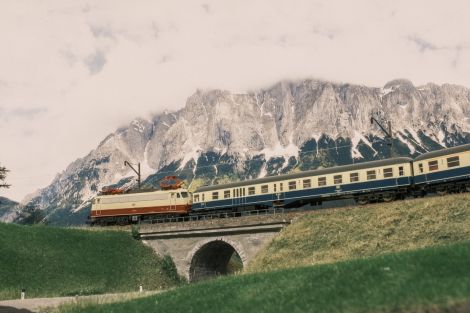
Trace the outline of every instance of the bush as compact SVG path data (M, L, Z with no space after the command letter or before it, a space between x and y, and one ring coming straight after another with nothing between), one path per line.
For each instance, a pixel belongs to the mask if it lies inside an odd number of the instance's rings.
M131 233L133 238L139 240L140 238L140 229L139 225L132 225L131 228Z

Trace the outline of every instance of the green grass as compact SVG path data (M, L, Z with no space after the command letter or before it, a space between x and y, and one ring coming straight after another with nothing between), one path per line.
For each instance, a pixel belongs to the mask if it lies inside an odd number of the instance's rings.
M303 216L281 232L267 247L259 253L249 266L248 271L254 272L296 267L317 264L321 264L378 255L385 253L416 249L438 245L443 245L470 239L470 194L462 194L442 197L432 197L352 208L340 209L320 210L316 213Z
M27 288L27 297L42 297L93 294L115 292L134 291L138 289L139 284L143 284L146 290L164 288L177 285L178 278L170 260L166 258L162 259L156 256L152 250L133 238L129 232L109 231L92 231L41 226L23 226L0 223L0 299L13 299L19 297L19 292L22 287Z
M398 312L421 311L431 312L461 304L468 305L470 298L470 241L462 243L384 255L363 259L270 272L228 277L183 287L154 296L125 302L101 305L91 304L68 305L61 308L60 313L90 313L111 312L116 313L147 312L217 313L222 312L267 312L271 313L282 312Z

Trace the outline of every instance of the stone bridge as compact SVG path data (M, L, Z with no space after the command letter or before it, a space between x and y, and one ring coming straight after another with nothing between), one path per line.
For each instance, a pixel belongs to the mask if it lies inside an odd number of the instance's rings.
M289 224L295 215L291 214L273 214L265 215L195 221L165 224L141 224L139 232L142 240L161 256L170 255L175 263L178 273L189 281L196 281L211 277L230 273L229 263L234 256L243 263L243 269L249 264L259 250L266 246L277 233L284 227Z

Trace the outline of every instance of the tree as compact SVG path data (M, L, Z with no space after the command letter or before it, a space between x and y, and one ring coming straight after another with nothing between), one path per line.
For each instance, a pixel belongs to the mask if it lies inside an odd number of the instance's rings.
M8 184L4 183L5 177L6 179L6 173L9 171L4 167L0 166L0 188L8 188L11 186Z

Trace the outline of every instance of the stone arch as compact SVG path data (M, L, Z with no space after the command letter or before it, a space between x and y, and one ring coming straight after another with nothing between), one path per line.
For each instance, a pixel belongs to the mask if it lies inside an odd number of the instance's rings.
M221 237L217 238L212 238L198 242L188 254L187 259L188 268L187 277L189 281L197 281L216 276L226 274L228 262L234 252L240 257L244 268L246 266L247 260L245 251L241 245L227 238Z

